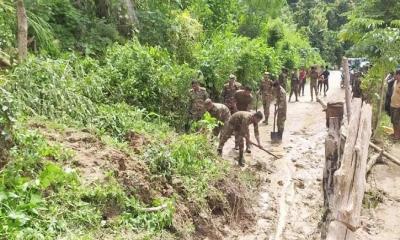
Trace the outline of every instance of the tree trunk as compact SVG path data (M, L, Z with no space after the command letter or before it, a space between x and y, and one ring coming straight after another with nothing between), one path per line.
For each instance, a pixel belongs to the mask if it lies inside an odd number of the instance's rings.
M380 97L378 105L378 112L375 119L374 123L373 138L375 138L377 130L377 129L379 126L379 124L382 112L384 101L385 88L385 84L387 81L390 75L387 75L386 78L382 79L381 84L381 88Z
M359 227L362 204L366 182L366 177L368 153L369 143L371 135L371 130L372 108L369 104L362 105L362 99L353 99L351 108L352 112L348 128L348 136L345 145L340 168L334 173L334 191L330 208L331 215L327 218L329 222L328 232L326 240L349 240L355 237L354 232Z
M26 12L23 0L17 0L16 3L17 12L18 36L17 34L18 42L18 56L19 62L21 62L27 57L28 49L27 51L28 39L28 25Z

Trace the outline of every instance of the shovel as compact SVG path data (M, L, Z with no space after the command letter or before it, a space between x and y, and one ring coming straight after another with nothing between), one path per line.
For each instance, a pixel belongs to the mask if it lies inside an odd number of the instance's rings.
M279 159L279 157L267 150L263 147L257 144L256 144L249 140L249 143L264 151L265 152L274 157L277 159Z
M277 114L278 108L277 110L277 105L275 104L274 120L273 125L273 132L271 132L271 142L274 143L278 143L282 142L282 133L278 131L277 133L276 130L276 122Z

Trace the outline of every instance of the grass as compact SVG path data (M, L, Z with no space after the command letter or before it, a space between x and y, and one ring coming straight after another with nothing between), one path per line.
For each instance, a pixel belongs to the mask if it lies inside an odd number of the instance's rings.
M145 133L149 141L140 154L133 152L129 145L117 136L96 133L103 144L122 151L146 163L150 170L152 179L165 179L165 183L184 189L184 194L175 192L171 197L157 197L149 204L142 203L137 196L127 194L125 188L115 177L114 171L109 173L106 181L88 186L82 185L81 178L75 169L68 167L74 156L73 152L54 140L50 143L39 131L55 131L63 134L70 129L67 125L51 121L44 117L36 117L29 120L18 121L15 128L14 136L15 144L11 151L11 161L0 172L0 238L9 239L52 239L56 238L75 239L94 239L110 236L117 239L120 231L130 231L140 235L145 239L171 239L181 234L193 234L193 227L188 222L178 228L186 233L173 233L169 232L175 214L177 201L181 204L190 203L209 212L206 199L210 195L217 195L222 199L226 196L213 186L213 182L225 178L230 166L218 159L207 134L189 134L179 135L168 129L150 122L137 124L143 127L137 131ZM143 212L144 208L161 205L167 203L166 209L152 213ZM177 179L181 186L175 186ZM106 217L109 211L113 217Z
M190 134L178 134L160 115L133 107L123 102L99 101L97 89L103 87L92 85L93 89L77 89L79 80L71 71L71 66L65 61L42 60L40 65L30 58L27 65L13 71L13 81L4 81L11 90L0 104L3 110L1 117L6 120L15 116L16 121L0 121L0 128L6 122L13 142L7 163L0 171L0 239L97 239L124 238L124 232L141 239L161 239L184 238L194 233L193 218L201 212L212 213L206 199L210 196L216 197L227 204L225 193L215 187L215 183L229 177L230 167L217 156L209 132L216 123L209 115L192 129L198 129ZM137 161L143 172L132 170L131 172L117 169L103 169L107 174L105 180L86 185L73 163L75 150L68 149L62 145L63 139L52 138L42 132L56 133L61 138L71 131L79 131L78 128L100 139L101 147L119 151L129 156L129 161ZM136 190L136 186L128 186L120 175L129 174L128 178L137 178L150 189L150 201L144 199L145 193ZM146 139L138 151L130 146L129 133ZM148 212L142 209L163 205L167 206L158 211ZM171 193L164 193L165 188L172 189ZM190 211L182 213L181 206ZM28 81L23 76L31 76Z
M383 202L384 200L384 195L381 191L377 190L372 190L367 192L366 192L363 199L363 208L370 209L375 208L379 205L378 204Z
M384 139L389 139L390 134L391 134L394 132L389 130L393 128L392 125L391 120L389 116L385 113L383 113L383 115L381 119L380 124L377 129L376 138L379 139L386 140Z

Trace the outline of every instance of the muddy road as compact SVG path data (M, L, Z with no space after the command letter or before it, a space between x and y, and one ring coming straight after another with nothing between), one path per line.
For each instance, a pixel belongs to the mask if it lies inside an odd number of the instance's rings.
M322 175L324 164L324 144L326 133L326 125L325 115L320 104L316 102L311 102L310 89L307 84L305 91L305 96L301 96L298 102L288 102L287 117L282 145L273 145L270 141L270 133L272 129L272 119L269 126L260 123L260 136L262 145L280 157L279 161L275 160L267 154L255 148L252 153L246 155L246 164L250 167L257 167L262 166L260 172L263 182L253 206L256 220L250 229L242 230L239 225L236 229L226 228L227 235L225 239L253 240L257 239L290 240L300 240L321 239L318 225L323 213ZM322 99L329 100L344 99L344 92L340 88L340 72L332 72L330 79L330 89L327 97ZM232 160L238 154L231 150L234 144L232 138L225 148L224 158ZM273 105L271 111L273 117Z
M256 198L253 203L255 223L250 225L243 225L224 227L225 239L246 240L303 240L320 239L319 225L323 214L323 202L322 179L325 150L324 143L327 132L325 115L320 104L316 102L311 102L309 86L306 86L305 96L300 97L298 102L288 103L287 119L282 144L273 146L270 141L270 133L272 129L272 123L268 127L260 123L260 134L262 145L280 157L277 161L263 151L253 148L252 153L245 156L247 167L255 169L261 177L262 183ZM364 207L362 210L361 225L357 232L357 240L400 240L400 167L389 162L385 164L376 165L368 176ZM330 83L331 87L327 97L321 97L326 101L344 101L344 91L340 87L340 71L331 72ZM224 158L233 162L238 153L231 149L235 146L232 138L226 146ZM400 156L400 144L394 144L389 151L393 156ZM271 115L273 112L273 106L271 106ZM251 133L253 138L253 129Z

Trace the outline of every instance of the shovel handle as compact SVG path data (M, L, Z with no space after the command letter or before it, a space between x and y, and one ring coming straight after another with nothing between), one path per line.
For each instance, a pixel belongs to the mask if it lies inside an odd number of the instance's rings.
M261 146L257 144L256 144L249 140L249 143L264 151L265 152L274 157L277 159L279 159L279 157L278 157Z

